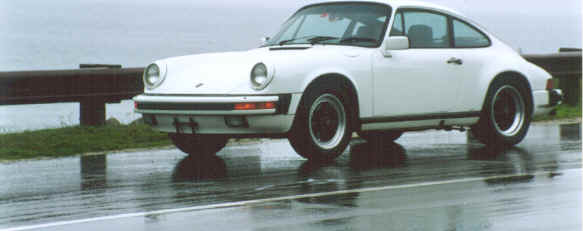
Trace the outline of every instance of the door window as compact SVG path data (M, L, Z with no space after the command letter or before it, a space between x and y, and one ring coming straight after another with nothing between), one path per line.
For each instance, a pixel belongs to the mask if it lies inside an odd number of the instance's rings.
M393 36L403 36L404 34L403 23L403 19L402 12L398 12L395 16L392 29L390 35Z
M405 33L408 37L412 48L450 48L450 35L448 29L448 20L447 16L426 11L409 11L403 11Z

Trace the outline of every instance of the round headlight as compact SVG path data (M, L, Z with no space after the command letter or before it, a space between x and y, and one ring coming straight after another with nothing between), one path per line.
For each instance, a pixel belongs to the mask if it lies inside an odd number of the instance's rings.
M262 63L257 63L253 68L251 72L251 77L250 79L253 89L257 90L261 90L265 88L271 81L273 77L273 73L268 73L268 69L266 65Z
M144 83L147 88L152 89L158 86L162 83L163 79L162 72L160 66L159 67L156 63L148 65L145 70L143 75L143 79Z

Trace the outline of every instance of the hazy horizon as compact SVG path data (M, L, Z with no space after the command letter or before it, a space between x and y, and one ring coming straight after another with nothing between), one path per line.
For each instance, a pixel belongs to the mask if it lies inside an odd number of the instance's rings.
M284 20L301 6L322 0L284 0L276 3L256 0L241 1L225 0L206 1L170 0L162 2L151 0L89 0L77 1L73 0L25 1L3 1L0 6L0 71L39 69L63 69L76 68L81 63L116 63L125 66L143 66L156 59L172 56L210 52L251 49L259 45L259 37L273 35ZM561 5L541 1L515 0L510 1L432 0L432 2L460 11L515 48L519 48L525 53L551 53L562 47L581 47L582 28L580 0L561 1Z
M172 56L236 50L246 50L259 46L261 37L273 35L286 18L303 5L320 1L306 0L300 1L288 0L273 2L254 0L244 1L220 0L210 1L170 0L164 2L151 0L59 0L43 1L21 0L2 0L0 4L0 71L58 69L76 69L80 63L120 64L126 67L143 67L154 60ZM509 1L445 0L433 0L434 3L441 4L463 13L515 48L520 48L525 53L554 53L561 47L581 47L581 0L562 1L558 4L541 1L513 0ZM61 104L0 106L0 132L14 131L75 125L79 123L78 103ZM114 117L126 123L140 116L132 112L132 101L125 101L121 104L110 104L107 108L107 118Z

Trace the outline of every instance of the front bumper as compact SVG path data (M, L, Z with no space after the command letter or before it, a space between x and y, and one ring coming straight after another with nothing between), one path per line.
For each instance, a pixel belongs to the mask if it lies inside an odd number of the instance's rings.
M289 113L290 104L293 98L299 97L299 95L286 94L282 95L256 96L186 96L164 95L145 95L134 96L135 107L134 112L142 114L145 122L157 130L170 133L205 134L222 134L234 136L241 135L269 136L275 134L284 134L290 130L295 115ZM264 103L274 104L274 107L264 108L236 109L235 105L247 103L260 105Z

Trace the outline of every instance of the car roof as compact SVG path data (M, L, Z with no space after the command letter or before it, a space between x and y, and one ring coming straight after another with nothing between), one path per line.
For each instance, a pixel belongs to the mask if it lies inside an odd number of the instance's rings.
M336 3L339 2L362 2L386 4L392 7L392 9L407 8L419 8L437 11L457 18L471 24L476 27L491 38L496 38L496 36L491 33L484 27L479 24L470 18L459 12L459 11L436 4L424 1L414 0L315 0L306 5L307 6L315 4Z
M415 7L435 10L440 11L444 13L452 14L455 16L462 16L462 14L456 11L446 7L431 3L422 1L410 0L324 0L320 1L316 1L312 3L315 4L329 3L338 2L369 2L385 4L390 5L393 9L400 8Z

